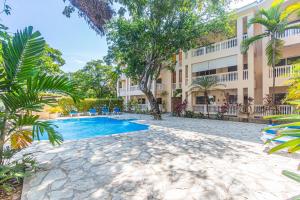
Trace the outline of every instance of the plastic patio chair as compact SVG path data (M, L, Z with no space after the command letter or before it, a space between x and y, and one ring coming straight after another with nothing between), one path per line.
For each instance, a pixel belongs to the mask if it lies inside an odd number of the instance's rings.
M79 113L77 111L73 110L72 111L71 110L69 114L71 117L75 116L79 116Z
M96 116L97 114L97 110L93 108L91 110L90 108L88 112L89 116Z

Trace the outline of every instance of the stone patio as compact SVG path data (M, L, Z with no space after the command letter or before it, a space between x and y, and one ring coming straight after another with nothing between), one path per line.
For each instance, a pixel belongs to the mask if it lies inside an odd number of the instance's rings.
M119 118L136 118L142 123L150 124L150 130L118 135L75 141L68 141L58 147L53 147L45 142L36 143L22 152L26 153L35 152L36 157L42 168L38 173L25 180L23 189L22 200L39 200L48 199L55 200L64 199L131 200L153 199L174 200L229 200L233 199L262 200L276 200L291 199L300 194L299 184L281 175L283 169L295 170L300 159L283 155L267 155L264 151L264 147L259 140L259 132L264 125L222 121L174 118L165 116L163 121L153 121L149 116L141 115L123 115Z

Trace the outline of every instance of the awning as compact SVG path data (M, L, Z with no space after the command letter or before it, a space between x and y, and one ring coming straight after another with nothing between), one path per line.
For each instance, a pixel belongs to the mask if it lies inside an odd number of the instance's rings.
M237 55L233 55L235 56L230 56L217 59L212 60L199 63L192 64L192 71L193 73L198 72L210 70L222 68L233 66L237 66Z

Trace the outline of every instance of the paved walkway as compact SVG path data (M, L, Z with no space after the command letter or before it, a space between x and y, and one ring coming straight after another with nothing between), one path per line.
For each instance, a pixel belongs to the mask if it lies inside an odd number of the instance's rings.
M37 143L28 148L25 152L39 151L35 154L43 169L33 176L25 180L22 197L23 200L38 200L49 199L54 200L65 199L130 200L156 199L171 200L221 200L242 199L277 200L291 199L300 193L299 184L281 175L281 170L286 169L294 170L300 160L278 155L268 155L263 151L264 147L259 141L259 131L264 125L231 122L207 120L181 119L165 116L163 121L153 121L148 116L140 115L136 116L123 114L122 118L138 118L143 123L151 124L150 130L126 134L75 141L69 141L60 146L55 148L44 142Z

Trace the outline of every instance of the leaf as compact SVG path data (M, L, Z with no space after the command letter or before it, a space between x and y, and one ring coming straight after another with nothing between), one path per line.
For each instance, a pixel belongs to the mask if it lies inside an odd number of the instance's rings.
M296 138L298 139L295 139L288 141L273 148L269 150L269 154L271 154L285 148L289 148L291 149L299 145L300 145L300 138Z
M300 183L300 175L286 170L285 170L281 173L284 175Z
M45 44L44 40L39 32L33 32L33 28L31 26L26 28L22 31L18 31L11 40L7 41L9 42L2 41L3 51L4 67L6 75L6 80L9 84L7 89L9 89L13 84L21 82L32 76L36 74L38 70L37 64L43 52Z
M11 135L10 139L11 143L11 147L14 149L20 149L24 148L28 146L32 143L32 132L29 130L18 130Z

